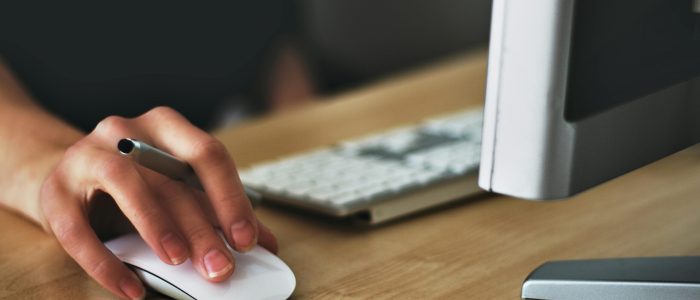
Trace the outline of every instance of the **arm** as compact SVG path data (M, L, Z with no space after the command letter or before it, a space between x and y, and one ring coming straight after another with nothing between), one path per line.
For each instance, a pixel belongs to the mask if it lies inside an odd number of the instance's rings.
M229 244L239 251L247 251L257 242L274 252L276 248L275 238L255 217L238 178L235 166L224 146L217 140L193 125L175 111L164 107L156 108L136 118L130 119L113 116L101 121L93 131L86 135L48 113L35 103L6 68L0 65L0 168L0 203L38 223L55 236L66 252L74 258L87 273L103 286L121 297L136 299L143 296L144 290L137 278L103 245L90 225L88 213L104 202L105 194L110 196L124 215L163 262L175 265L190 259L197 270L210 281L219 282L231 276L234 266L233 258L214 228L220 228ZM141 167L116 152L115 147L118 140L125 137L132 137L149 142L188 162L202 181L206 193L192 190L183 184Z
M0 60L0 142L0 188L0 204L18 212L35 222L48 228L39 204L39 193L43 182L53 168L60 160L65 150L85 135L83 133L48 113L35 103L4 64Z

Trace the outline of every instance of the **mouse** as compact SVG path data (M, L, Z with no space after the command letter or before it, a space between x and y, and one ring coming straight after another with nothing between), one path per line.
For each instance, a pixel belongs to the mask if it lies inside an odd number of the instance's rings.
M246 253L239 253L227 245L234 257L236 263L234 272L228 280L217 283L210 282L203 278L195 269L190 259L179 265L169 265L161 261L138 234L133 233L105 242L105 246L122 261L133 269L145 284L165 295L178 299L286 299L290 297L295 288L296 280L292 271L280 258L258 245Z

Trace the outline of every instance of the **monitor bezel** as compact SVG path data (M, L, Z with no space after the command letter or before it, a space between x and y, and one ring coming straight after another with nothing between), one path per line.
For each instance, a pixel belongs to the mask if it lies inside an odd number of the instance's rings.
M698 122L692 116L700 112L698 97L698 79L687 81L583 119L573 121L565 119L565 103L571 38L575 0L510 1L506 0L494 0L486 93L482 152L479 185L486 190L527 199L556 199L570 196L685 148L699 141Z

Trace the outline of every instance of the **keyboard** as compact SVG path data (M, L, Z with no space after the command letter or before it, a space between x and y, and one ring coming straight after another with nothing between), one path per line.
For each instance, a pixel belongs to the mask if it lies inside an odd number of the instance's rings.
M372 224L378 223L481 192L476 183L476 174L479 165L482 121L482 109L472 109L425 120L418 123L391 129L386 131L339 142L326 147L261 163L240 171L241 181L247 186L260 193L266 201L272 201L309 209L337 217L355 216L357 220Z

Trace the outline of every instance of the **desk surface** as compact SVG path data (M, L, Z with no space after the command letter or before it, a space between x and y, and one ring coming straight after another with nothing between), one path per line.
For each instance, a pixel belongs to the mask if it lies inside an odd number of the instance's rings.
M344 297L349 298L449 298L472 299L519 299L521 282L531 270L547 260L635 256L700 255L700 218L696 216L700 208L700 148L695 147L676 154L565 201L542 203L523 201L492 195L469 199L374 228L357 228L343 222L303 212L264 206L257 210L258 215L278 236L281 250L279 254L296 273L298 284L294 298ZM225 143L240 166L316 147L336 140L418 120L427 116L478 105L483 97L485 62L483 53L456 58L444 64L347 93L335 99L282 115L268 117L215 133ZM0 209L0 298L104 298L110 296L80 270L52 239L24 220Z

